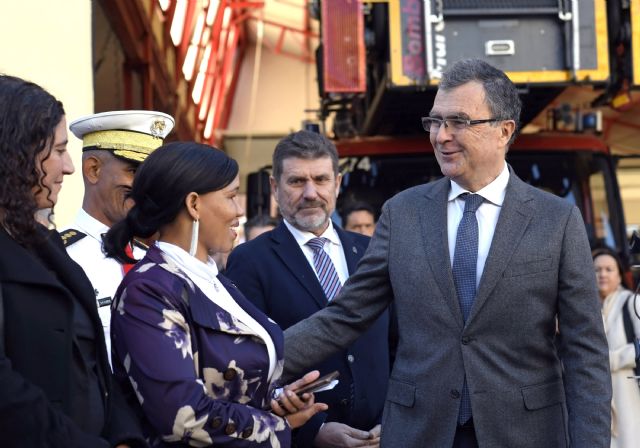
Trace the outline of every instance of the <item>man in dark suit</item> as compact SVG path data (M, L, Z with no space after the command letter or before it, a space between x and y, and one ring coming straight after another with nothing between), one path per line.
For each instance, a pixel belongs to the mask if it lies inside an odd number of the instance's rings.
M233 280L247 298L285 329L323 309L333 298L350 275L367 248L369 237L344 231L332 223L330 217L334 210L341 180L338 170L338 158L335 146L326 137L307 131L301 131L289 135L279 142L274 152L271 185L284 220L277 228L235 248L228 259L226 275ZM324 361L313 366L325 374L335 370L340 372L339 382L334 390L318 393L316 400L329 404L329 411L315 416L294 435L294 444L299 447L378 446L380 430L379 421L382 412L389 372L389 352L388 343L389 317L386 310L364 334Z
M434 447L610 447L610 413L611 385L607 348L586 233L579 209L573 204L523 183L504 160L518 126L521 105L516 88L503 72L480 60L457 61L443 75L430 114L422 120L445 178L401 192L385 204L367 252L338 297L319 313L285 331L285 376L305 369L344 347L366 330L382 311L393 302L398 321L398 342L382 423L381 446L411 448Z

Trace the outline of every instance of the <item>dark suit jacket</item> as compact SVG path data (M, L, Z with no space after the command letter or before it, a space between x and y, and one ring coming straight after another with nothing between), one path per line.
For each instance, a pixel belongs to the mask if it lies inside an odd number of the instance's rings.
M477 438L480 447L609 447L611 383L607 348L587 236L578 208L563 200L523 183L512 171L474 304L465 325L455 290L447 242L447 199L450 183L447 178L406 190L385 203L371 243L357 270L340 294L323 310L285 332L285 374L295 375L354 340L393 300L398 318L399 343L389 385L382 425L381 446L410 448L452 447L460 404L460 395L466 374ZM562 338L556 338L556 317Z
M0 229L0 283L3 293L5 350L0 352L0 444L4 447L77 447L107 447L126 440L144 442L137 421L125 403L120 389L114 387L111 381L112 375L107 359L102 327L98 315L92 287L82 269L69 258L57 233L49 231L46 241L33 249L38 256L16 243L4 230ZM105 425L102 435L87 433L68 417L72 399L70 395L72 376L73 306L82 306L89 316L95 332L98 375L105 395ZM57 277L64 279L64 285Z
M327 303L325 295L313 269L283 222L277 228L235 248L228 259L226 274L252 302L285 329L321 310ZM366 431L379 423L388 381L389 369L389 351L388 347L389 317L386 310L376 321L370 329L348 347L324 361L308 368L318 368L323 375L337 369L340 373L339 384L334 390L317 394L316 400L329 404L329 411L316 416L294 435L297 446L309 446L323 421L337 421ZM369 242L369 238L355 233L345 231L334 225L342 243L349 273L353 273ZM334 337L341 338L337 332Z

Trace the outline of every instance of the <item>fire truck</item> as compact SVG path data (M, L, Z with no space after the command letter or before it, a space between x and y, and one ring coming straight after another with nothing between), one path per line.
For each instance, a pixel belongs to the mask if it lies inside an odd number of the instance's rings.
M318 114L319 129L334 138L340 155L343 180L337 209L352 201L366 201L379 210L384 201L405 188L438 179L441 175L428 138L421 126L421 117L429 113L442 72L454 61L464 58L480 58L505 71L518 87L523 102L522 131L507 154L507 160L519 177L531 184L555 194L580 207L591 245L605 245L617 249L626 260L629 255L623 207L616 175L617 158L608 146L606 118L629 102L640 103L640 71L640 0L316 0L310 5L320 22L321 38L316 54L318 86L321 104ZM250 215L269 208L268 177L264 172L249 175L247 211Z
M318 82L321 101L319 119L325 132L334 138L342 159L343 181L338 208L351 201L363 200L379 209L384 201L405 188L441 177L428 137L421 128L421 117L429 113L441 74L454 61L464 58L480 58L505 71L518 87L523 103L523 132L508 152L507 160L523 180L577 205L582 213L592 246L606 244L617 249L626 259L628 252L623 208L616 176L616 160L602 136L602 112L640 84L640 0L502 0L373 0L369 2L336 0L322 0L314 4L321 26L321 43L317 51ZM562 97L568 88L577 86L590 93L588 102Z

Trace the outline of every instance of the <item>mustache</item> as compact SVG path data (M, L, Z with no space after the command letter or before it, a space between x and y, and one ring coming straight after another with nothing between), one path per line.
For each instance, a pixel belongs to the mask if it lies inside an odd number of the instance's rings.
M321 201L305 201L301 203L296 207L300 210L301 209L310 208L314 208L319 207L324 209L325 208L325 204Z

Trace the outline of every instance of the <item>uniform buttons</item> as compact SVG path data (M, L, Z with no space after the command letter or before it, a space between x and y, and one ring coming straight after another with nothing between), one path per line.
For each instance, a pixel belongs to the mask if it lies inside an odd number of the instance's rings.
M253 431L253 427L248 427L241 433L241 437L247 439L245 438L249 438L252 435Z
M343 399L340 400L340 405L345 406L349 405L348 404L348 400L343 398Z
M460 396L460 392L456 389L452 389L450 392L450 394L451 398L458 399Z
M212 421L212 427L215 429L219 428L222 424L222 419L219 417L215 417Z
M463 345L467 345L471 342L471 338L469 337L462 337L461 341Z
M236 369L230 368L225 371L223 376L224 380L229 381L233 380L236 377L237 373Z
M353 363L355 361L355 357L351 354L350 353L347 357L347 359L349 363Z
M231 435L236 432L236 426L234 423L230 423L228 424L227 424L224 430L224 433L227 435Z

